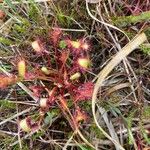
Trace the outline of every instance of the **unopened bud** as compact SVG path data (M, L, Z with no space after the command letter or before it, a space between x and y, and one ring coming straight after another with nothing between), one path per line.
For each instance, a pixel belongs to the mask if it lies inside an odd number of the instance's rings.
M89 45L87 43L83 43L81 46L84 50L88 50L89 49Z
M35 41L31 43L32 47L35 51L35 52L40 53L43 51L41 46L38 40Z
M80 78L81 74L78 72L70 76L70 80L75 80L79 78Z
M41 98L40 101L40 107L42 108L46 108L47 106L48 99L46 98Z
M84 68L88 68L90 64L90 60L87 58L79 58L78 61L79 66L83 67Z
M76 122L85 121L87 117L85 113L83 112L85 111L82 111L78 108L77 107L75 118Z
M71 41L71 45L72 47L77 49L80 48L81 44L79 41Z
M24 78L25 77L26 69L26 65L24 60L20 60L18 63L18 71L19 77Z
M26 118L22 120L21 120L19 124L19 125L22 130L26 132L30 132L31 130L30 126L28 121L30 121L28 119L30 118Z
M43 66L41 69L41 70L44 74L49 75L50 73L50 72L47 68Z

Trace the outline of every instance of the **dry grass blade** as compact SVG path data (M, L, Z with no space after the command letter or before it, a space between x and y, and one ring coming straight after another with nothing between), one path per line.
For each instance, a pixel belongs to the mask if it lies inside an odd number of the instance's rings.
M86 0L86 8L88 13L91 18L100 23L114 29L119 31L124 34L127 38L129 40L130 40L126 33L120 29L115 26L112 25L98 19L93 15L92 14L89 9L88 2L89 4L88 0Z
M92 111L95 122L98 127L108 139L109 139L116 145L118 145L118 148L122 149L120 150L124 150L124 149L117 141L113 139L102 129L97 120L95 113L95 107L97 96L99 89L102 85L103 82L107 76L113 69L116 65L117 65L128 55L141 44L145 41L147 40L147 38L145 34L143 33L141 33L139 34L124 47L120 50L106 66L98 75L98 78L96 83L95 86L92 98Z
M34 0L34 2L38 3L45 2L51 2L51 0ZM33 1L22 1L22 3L31 3ZM12 4L19 4L21 2L14 1L16 2L12 2Z
M77 130L76 128L76 131L82 140L88 145L92 148L95 149L95 147L90 143L88 141L83 135L78 128Z
M73 138L75 132L74 132L71 137L70 137L66 143L63 148L63 150L66 150L68 146L71 142Z
M31 108L26 109L21 112L18 113L12 116L11 117L4 120L0 122L0 126L9 121L13 119L26 113L30 112L30 111L35 109L35 107L31 107Z
M120 89L125 88L130 86L130 83L128 82L126 83L122 83L115 86L109 89L106 95L107 96L111 94L113 92Z
M108 129L110 134L114 140L115 139L118 143L119 141L119 139L115 131L114 127L112 123L108 118L108 116L107 111L103 108L98 106L98 109L103 118ZM119 150L118 146L116 145L115 144L116 150Z
M102 0L87 0L87 2L93 4L98 3Z

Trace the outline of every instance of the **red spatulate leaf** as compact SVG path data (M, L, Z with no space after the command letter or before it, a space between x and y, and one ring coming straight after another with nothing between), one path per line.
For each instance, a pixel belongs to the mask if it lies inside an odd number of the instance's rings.
M54 28L54 30L50 32L49 36L50 34L50 38L53 44L56 45L58 44L58 40L59 41L62 34L62 32L60 28Z
M77 107L75 111L75 116L74 114L75 122L77 125L78 123L78 122L82 121L86 121L87 120L87 116L85 112L83 111L78 107Z
M62 63L62 64L66 63L66 61L69 56L69 52L67 51L63 51L61 54L60 59L59 59Z
M8 86L17 82L17 77L13 76L8 77L6 76L2 76L4 75L0 76L0 88L4 88Z
M75 101L78 101L91 99L93 93L94 85L92 82L88 82L86 83L85 83L80 86L76 89L73 91L76 93L75 96Z

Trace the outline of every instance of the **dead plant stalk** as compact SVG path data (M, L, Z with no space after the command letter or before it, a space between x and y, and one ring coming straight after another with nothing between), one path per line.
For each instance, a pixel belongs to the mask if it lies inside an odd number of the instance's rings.
M112 136L110 136L102 129L97 120L96 115L95 107L97 98L97 93L98 95L99 90L103 83L105 79L108 75L114 68L116 66L127 56L141 44L145 41L147 40L147 38L145 34L146 33L140 33L117 53L113 58L103 69L98 75L98 78L95 85L93 94L92 99L92 111L95 122L98 128L102 131L105 136L115 144L117 144L120 149L123 150L125 149L115 140L110 137Z

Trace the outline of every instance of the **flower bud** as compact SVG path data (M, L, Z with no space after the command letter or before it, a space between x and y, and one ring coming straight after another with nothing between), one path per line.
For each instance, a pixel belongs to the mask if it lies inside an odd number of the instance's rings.
M90 60L87 58L79 58L78 61L79 66L84 68L87 69L88 68L90 64Z
M25 78L26 69L26 65L24 60L20 60L18 63L18 71L19 77L24 78Z
M71 45L72 47L77 49L80 48L81 44L79 41L71 41Z
M31 43L32 47L35 51L35 52L40 53L44 50L42 48L39 41L37 40Z
M81 121L85 121L87 118L87 116L83 110L82 112L80 108L77 108L75 114L75 119L76 123L77 123Z
M89 49L89 45L87 43L83 43L81 46L84 50L88 50Z
M44 74L49 75L50 73L50 72L47 68L43 66L41 69L41 70Z
M29 119L31 118L26 118L22 120L19 122L19 124L20 128L24 131L26 132L30 132L31 131L30 122L29 124L30 120Z
M47 104L48 100L47 98L41 98L40 101L40 107L43 108L47 108Z
M70 76L70 80L75 80L79 78L80 78L81 74L78 72Z

